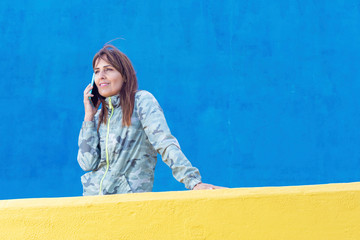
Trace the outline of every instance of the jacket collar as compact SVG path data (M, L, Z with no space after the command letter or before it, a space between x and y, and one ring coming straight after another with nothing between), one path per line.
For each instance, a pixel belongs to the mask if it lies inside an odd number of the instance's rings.
M111 102L114 107L116 107L120 106L120 97L118 94L110 97L108 97L106 98L105 101L107 104L107 108L111 108L109 106L109 101L111 98Z

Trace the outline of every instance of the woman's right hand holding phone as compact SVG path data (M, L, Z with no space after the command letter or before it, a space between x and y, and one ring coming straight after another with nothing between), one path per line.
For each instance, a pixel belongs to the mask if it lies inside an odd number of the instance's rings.
M93 88L92 84L90 84L85 88L84 93L84 102L85 114L84 121L91 121L93 120L96 113L100 104L100 101L98 101L98 103L96 107L93 106L89 98L95 96L89 92L93 89Z

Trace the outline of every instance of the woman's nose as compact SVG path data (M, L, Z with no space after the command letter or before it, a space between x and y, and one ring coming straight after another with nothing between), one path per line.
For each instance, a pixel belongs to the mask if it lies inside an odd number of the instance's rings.
M105 74L105 72L104 71L100 71L99 74L99 78L104 78Z

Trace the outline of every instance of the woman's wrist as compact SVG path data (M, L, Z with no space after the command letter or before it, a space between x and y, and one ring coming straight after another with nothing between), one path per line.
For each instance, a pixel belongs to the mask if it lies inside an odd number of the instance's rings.
M192 189L194 190L199 184L202 184L201 180L199 183L198 181L197 185L196 183Z
M84 121L93 121L94 117L92 116L86 116L85 114Z

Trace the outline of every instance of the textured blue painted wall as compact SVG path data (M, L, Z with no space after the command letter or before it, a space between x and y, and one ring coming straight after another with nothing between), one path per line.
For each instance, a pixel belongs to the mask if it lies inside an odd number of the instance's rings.
M83 116L82 92L91 79L91 61L94 54L106 42L117 37L126 39L112 42L130 57L137 71L140 88L148 90L155 95L164 109L169 125L189 159L200 169L205 182L233 187L308 184L359 181L360 155L359 112L360 68L360 2L355 0L343 1L238 1L234 0L216 1L107 1L103 3L91 0L85 1L0 1L0 37L2 80L0 97L2 108L0 131L1 135L0 199L11 198L63 196L82 195L80 177L83 173L76 163L77 139ZM166 165L159 162L155 177L155 191L182 190L183 186L175 181Z

